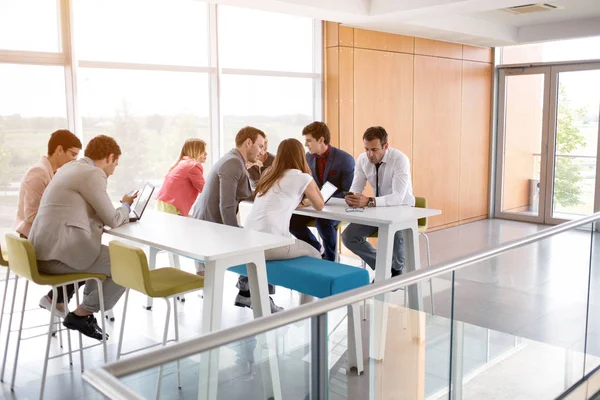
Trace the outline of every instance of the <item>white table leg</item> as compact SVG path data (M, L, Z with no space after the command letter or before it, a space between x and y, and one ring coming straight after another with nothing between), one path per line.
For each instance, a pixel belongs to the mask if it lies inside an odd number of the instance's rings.
M383 359L385 351L385 345L387 329L387 318L388 314L387 301L387 293L376 297L373 302L374 311L372 315L375 317L371 319L370 357L379 360ZM392 257L395 231L391 225L379 227L378 238L378 246L376 262L375 281L378 282L391 278L391 273Z
M156 264L157 256L159 252L159 249L150 246L149 251L149 270L153 270L156 268ZM151 309L153 305L153 300L151 297L147 297L146 304L146 310L151 310Z
M206 262L203 310L203 317L202 332L206 334L220 329L223 300L224 277L227 266L221 261L210 261ZM220 349L218 348L201 355L201 362L200 366L198 400L216 400L217 396L219 364L219 357Z
M348 370L356 367L357 375L361 375L364 371L364 366L362 346L362 337L360 311L360 303L354 303L347 307L347 328L348 335L347 339L348 357Z
M419 236L417 222L415 221L411 224L410 228L403 231L405 250L405 266L404 270L406 273L418 270L420 266ZM423 305L423 301L421 287L421 283L417 284L411 285L408 287L409 309L424 311Z
M253 262L247 264L247 268L254 315L257 318L271 314L266 269L266 264L263 251L253 255ZM259 348L263 348L262 344L266 342L269 360L268 364L261 363L263 381L266 399L272 397L276 400L281 400L282 396L277 357L275 332L269 331L259 336L258 344Z

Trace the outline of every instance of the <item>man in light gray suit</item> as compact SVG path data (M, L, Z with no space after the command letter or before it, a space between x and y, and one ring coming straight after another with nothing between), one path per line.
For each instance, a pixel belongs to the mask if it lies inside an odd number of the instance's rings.
M236 147L229 152L216 162L209 174L202 192L194 204L192 216L197 219L233 226L239 227L237 216L239 203L252 197L252 193L246 163L255 163L258 157L264 152L266 136L264 132L256 128L247 126L241 129L236 136ZM235 305L242 307L251 307L250 290L249 292L248 277L240 276L237 286L240 291L235 300ZM276 312L282 309L274 304L271 298L271 311ZM196 266L198 273L203 268L198 262ZM269 285L270 294L274 294L274 287Z
M122 151L115 140L110 137L102 135L94 138L88 143L84 153L84 158L67 164L58 171L44 192L36 218L31 229L29 238L35 249L40 271L50 274L65 274L81 272L100 273L109 276L102 284L105 310L111 310L125 290L110 279L110 261L108 247L100 244L104 226L116 227L129 222L130 207L135 197L126 195L121 200L121 206L115 209L107 193L107 178L114 173ZM97 284L93 281L88 281L85 286L83 303L65 317L63 324L67 328L77 330L89 337L102 340L102 331L93 315L101 309Z

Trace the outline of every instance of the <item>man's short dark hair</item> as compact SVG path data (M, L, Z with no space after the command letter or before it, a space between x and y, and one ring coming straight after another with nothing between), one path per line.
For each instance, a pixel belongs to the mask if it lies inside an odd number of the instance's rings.
M384 128L380 126L374 126L368 128L363 135L363 140L370 141L375 139L379 139L382 146L385 145L388 141L388 134Z
M59 145L65 152L69 149L74 148L82 149L82 144L79 138L70 131L65 129L61 129L56 131L52 133L50 138L48 142L48 156L52 156L55 152Z
M241 129L237 134L235 139L236 147L240 147L248 138L251 139L252 143L255 143L259 135L266 139L266 134L262 131L256 128L250 126L246 126Z
M99 135L90 140L90 141L87 145L84 154L87 157L93 160L103 160L107 158L110 154L114 154L114 157L117 158L122 154L119 146L115 140L111 137L104 135Z
M303 136L310 134L314 139L318 141L321 137L324 138L324 144L329 145L331 137L330 131L328 127L325 123L319 121L315 121L303 128L302 133Z

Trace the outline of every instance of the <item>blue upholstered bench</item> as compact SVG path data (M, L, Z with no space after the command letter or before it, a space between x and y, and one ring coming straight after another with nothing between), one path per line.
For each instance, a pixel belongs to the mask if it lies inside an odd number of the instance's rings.
M280 286L294 290L306 295L322 298L337 294L369 284L370 280L368 272L364 269L330 261L308 257L299 257L294 259L271 261L266 262L268 282L273 285ZM360 312L358 304L348 306L348 368L355 367L360 375L364 370L362 352L362 344L360 324ZM229 270L238 274L248 276L245 264L229 268Z

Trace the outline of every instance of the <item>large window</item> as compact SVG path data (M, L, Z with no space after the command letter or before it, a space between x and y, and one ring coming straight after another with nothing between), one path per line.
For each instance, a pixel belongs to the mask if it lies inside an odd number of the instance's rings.
M59 35L58 0L2 0L0 4L0 50L32 51L45 52L59 52L61 48Z
M312 104L313 92L313 84L312 79L237 75L224 75L222 78L221 95L224 133L223 138L225 145L233 146L235 135L240 128L247 125L254 126L264 131L268 136L268 151L274 154L280 142L285 138L294 137L300 139L302 128L314 120Z
M208 8L206 3L194 0L159 1L155 0L78 0L75 5L76 48L79 59L88 60L190 66L208 66Z
M224 68L239 68L261 70L300 72L313 72L314 46L313 40L314 28L313 20L306 18L234 7L219 6L219 45L220 66Z
M251 125L263 130L268 136L268 150L274 154L281 140L291 137L301 138L302 128L310 122L321 119L320 110L321 51L319 30L311 19L224 6L219 8L219 63L223 73L221 79L221 112L223 116L223 151L232 147L235 135L242 126Z
M99 134L106 134L115 138L123 152L114 175L109 180L109 190L113 198L119 198L134 187L140 188L148 180L159 187L170 165L175 161L185 140L192 137L201 138L208 142L210 138L208 103L208 74L155 71L139 71L81 68L79 72L79 101L82 120L83 136L85 141Z
M281 139L289 137L301 138L301 128L314 120L321 120L321 39L320 20L212 4L196 0L2 0L0 4L0 193L0 233L11 229L16 211L19 182L25 171L45 154L49 136L55 129L68 128L80 137L84 146L94 135L103 134L113 136L124 151L115 174L109 180L109 192L115 203L126 192L148 180L158 186L187 138L201 138L207 142L209 150L205 170L209 172L211 164L234 145L234 135L244 125L254 125L268 133L270 150L274 153Z
M25 171L47 153L48 133L67 126L64 67L8 64L0 64L0 233L4 233L11 227L15 217L20 180Z

